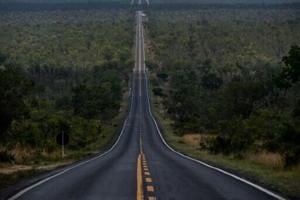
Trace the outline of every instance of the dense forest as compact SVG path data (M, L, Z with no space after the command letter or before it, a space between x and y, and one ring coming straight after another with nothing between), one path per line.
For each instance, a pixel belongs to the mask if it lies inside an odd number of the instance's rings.
M131 2L124 0L0 0L0 3L42 3L40 4L48 3L52 4L63 3L106 3L110 2L111 3L117 2L118 3L125 3L127 4Z
M206 4L274 4L291 3L299 3L300 1L298 0L153 0L150 2L155 3L187 3Z
M102 10L106 10L126 9L134 11L138 9L149 10L185 10L208 9L225 9L223 8L231 9L235 9L239 8L248 9L250 8L255 9L265 9L269 8L276 9L290 8L295 9L300 9L300 0L256 0L252 1L246 0L222 0L224 1L216 0L209 1L207 0L184 0L186 1L178 0L173 1L165 0L156 0L150 1L150 4L131 4L133 1L115 0L110 1L108 0L39 0L0 0L0 11L8 12L15 11L53 11L57 10L66 11L70 11L95 10L95 9Z
M20 12L0 13L0 92L2 96L0 102L0 117L1 121L0 134L0 161L18 164L26 164L44 162L59 159L60 155L60 147L56 141L56 136L63 132L71 137L65 153L67 158L77 157L86 152L90 152L101 149L111 142L122 119L121 112L125 115L129 77L133 64L132 53L133 17L129 12L120 10L100 11L88 11L64 12L60 11L42 12Z
M259 3L259 4L263 3L270 4L291 3L300 2L299 0L152 0L151 3L193 3L212 4L216 3L229 4L254 4ZM126 3L130 3L130 1L122 0L72 0L0 0L0 3L88 3L115 2Z
M148 12L151 19L147 24L148 38L148 54L147 65L151 71L152 89L154 94L163 107L160 112L172 119L174 129L179 136L191 133L209 135L199 144L200 148L215 154L235 155L242 157L249 152L256 154L260 152L277 152L283 157L285 167L295 166L300 160L300 128L299 124L300 96L300 63L300 56L299 37L300 33L299 10L275 10L271 9L265 10L254 9L244 10L205 10L166 12Z

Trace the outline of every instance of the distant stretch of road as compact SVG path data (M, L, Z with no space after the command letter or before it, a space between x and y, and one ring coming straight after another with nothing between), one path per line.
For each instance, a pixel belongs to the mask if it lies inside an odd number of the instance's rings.
M142 11L136 11L136 51L131 92L130 110L124 123L123 128L117 141L107 152L103 154L69 167L20 191L10 198L10 200L18 199L23 200L135 200L212 200L267 200L282 199L281 197L261 187L222 170L208 165L199 161L194 160L172 150L165 142L162 137L156 122L151 112L149 101L147 71L145 67L144 35L143 22L145 16Z

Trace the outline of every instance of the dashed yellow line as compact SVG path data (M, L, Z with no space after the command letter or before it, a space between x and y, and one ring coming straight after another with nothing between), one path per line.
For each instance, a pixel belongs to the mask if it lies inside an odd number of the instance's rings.
M146 187L147 191L150 192L154 192L154 187L151 185L150 185Z
M138 154L137 175L137 200L156 200L156 198L153 194L155 191L153 184L153 180L152 180L150 172L145 156L142 151L141 151L139 155ZM145 194L144 195L145 192L143 191L144 187L144 185L147 193ZM149 192L150 194L150 195L148 194Z
M147 183L151 183L152 182L152 178L145 178L145 180Z
M150 172L144 172L145 175L150 176Z

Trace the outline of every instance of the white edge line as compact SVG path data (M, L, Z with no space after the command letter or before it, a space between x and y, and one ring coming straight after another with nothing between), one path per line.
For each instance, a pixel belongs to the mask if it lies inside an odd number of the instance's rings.
M127 116L123 123L121 132L118 138L110 149L103 153L97 156L85 161L83 161L79 163L61 171L53 175L39 181L23 189L7 199L10 200L15 200L17 199L29 191L39 186L44 183L57 177L73 169L77 168L90 162L100 158L106 155L112 151L116 146L119 142L123 134L127 123L128 117L129 116L130 116L132 109L134 90L131 90L130 105L129 111Z
M17 199L27 192L36 187L50 180L67 172L71 170L81 166L95 160L104 156L112 151L115 147L123 134L127 120L128 119L126 119L123 124L122 130L117 140L111 148L107 151L102 154L85 161L79 163L53 175L42 180L41 180L34 184L25 188L14 195L11 197L7 199L9 200L15 200Z
M148 108L149 112L152 119L158 132L161 139L164 144L168 149L177 154L189 160L196 162L209 168L213 169L231 177L249 185L279 200L286 200L285 198L273 192L247 180L231 173L217 167L215 167L204 162L193 158L186 155L175 150L167 144L167 143L163 137L161 132L155 119L152 114L149 97L148 90L148 78L146 81L147 92L148 106Z
M204 162L193 158L186 155L175 150L167 144L167 143L162 135L162 134L154 117L151 110L150 104L149 93L148 78L147 71L145 74L146 78L146 80L145 78L147 92L145 93L147 94L148 108L149 113L154 123L158 133L159 133L160 138L166 147L173 152L187 159L195 162L222 173L231 177L242 182L251 186L279 200L286 200L285 198L273 192L247 180L231 173L217 167L215 167ZM145 56L144 59L145 61Z

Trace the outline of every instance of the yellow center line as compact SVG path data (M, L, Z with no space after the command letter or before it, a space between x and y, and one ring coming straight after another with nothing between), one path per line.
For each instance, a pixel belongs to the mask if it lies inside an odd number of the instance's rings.
M138 155L137 164L137 200L144 200L143 184L142 166L141 159L141 154Z

